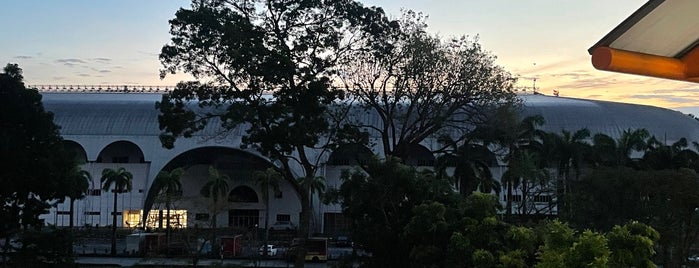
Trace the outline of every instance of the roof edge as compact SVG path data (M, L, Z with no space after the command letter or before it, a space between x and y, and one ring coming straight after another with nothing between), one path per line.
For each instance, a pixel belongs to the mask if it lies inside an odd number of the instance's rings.
M630 29L633 25L637 23L651 12L660 5L666 1L664 0L650 0L642 6L631 15L623 21L612 30L595 44L587 50L591 56L597 47L608 46L613 42L620 36L625 32Z

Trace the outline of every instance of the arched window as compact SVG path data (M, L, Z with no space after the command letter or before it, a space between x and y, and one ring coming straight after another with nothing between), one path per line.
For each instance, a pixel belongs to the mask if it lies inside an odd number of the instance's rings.
M135 144L131 142L127 141L117 141L110 144L103 149L100 153L97 159L97 162L106 163L144 163L145 161L143 151Z
M417 144L412 144L408 146L407 153L407 159L405 159L405 163L412 166L433 166L434 164L435 158L431 151L425 147L421 145Z
M338 147L330 156L328 162L331 165L353 165L364 164L373 154L371 150L364 146L357 144L347 144Z
M257 194L253 189L247 186L239 186L237 187L236 187L230 192L229 197L229 202L254 203L258 203L259 201Z
M66 151L69 153L70 157L74 158L78 163L86 163L87 161L87 155L85 149L78 143L74 141L68 140L64 140L63 144Z

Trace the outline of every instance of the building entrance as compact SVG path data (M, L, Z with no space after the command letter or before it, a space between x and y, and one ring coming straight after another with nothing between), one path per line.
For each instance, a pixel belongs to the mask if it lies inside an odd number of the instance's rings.
M243 228L248 229L256 226L254 225L259 225L259 210L255 209L231 209L228 214L229 216L229 227Z

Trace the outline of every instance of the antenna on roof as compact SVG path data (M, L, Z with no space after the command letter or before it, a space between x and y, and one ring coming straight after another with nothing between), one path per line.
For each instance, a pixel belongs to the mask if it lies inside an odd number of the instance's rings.
M533 93L536 94L536 82L537 78L535 76L533 79L533 88L532 86L533 90Z

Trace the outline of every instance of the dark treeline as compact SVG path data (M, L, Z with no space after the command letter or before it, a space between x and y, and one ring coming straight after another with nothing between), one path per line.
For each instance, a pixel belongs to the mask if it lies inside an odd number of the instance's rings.
M575 131L547 132L539 129L544 123L543 117L536 116L506 124L496 119L497 124L485 124L471 132L468 137L458 142L442 139L446 146L434 170L424 170L402 165L398 159L376 160L344 175L342 187L330 193L331 199L341 203L345 214L352 220L351 232L353 238L373 255L366 262L368 266L383 267L574 267L591 264L595 267L654 267L653 262L676 268L685 263L698 233L696 209L699 205L699 181L696 173L699 156L685 138L670 144L663 143L643 129L625 129L617 139L605 134L591 134L586 128ZM499 158L504 172L499 180L494 173ZM503 192L505 206L501 207L494 193Z

